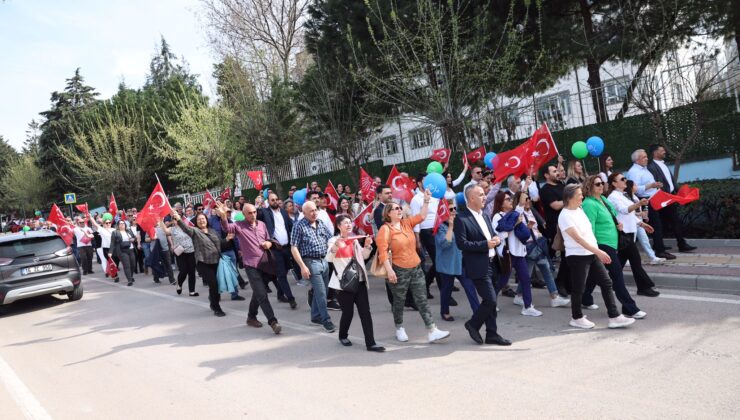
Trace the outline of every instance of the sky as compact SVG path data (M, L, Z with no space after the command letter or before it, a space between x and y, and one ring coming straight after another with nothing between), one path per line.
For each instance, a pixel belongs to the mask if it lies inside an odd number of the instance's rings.
M163 35L174 53L188 61L191 73L198 74L205 95L213 97L214 83L211 76L214 60L206 39L203 23L197 15L202 10L197 0L0 0L0 134L18 150L22 148L28 124L32 119L43 120L39 113L49 109L51 92L64 90L66 79L72 77L78 66L87 85L94 87L100 94L97 98L106 99L113 95L122 80L131 88L139 88L144 84L150 61Z

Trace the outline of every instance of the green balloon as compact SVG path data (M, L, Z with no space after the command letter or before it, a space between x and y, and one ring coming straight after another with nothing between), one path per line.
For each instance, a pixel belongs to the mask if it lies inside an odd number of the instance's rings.
M245 217L243 213L241 212L236 212L233 217L233 220L236 222L244 221L245 219Z
M27 232L31 230L32 229L28 226L23 226L22 230L25 232Z
M42 215L41 211L35 211L35 215L37 216L41 216Z
M442 164L436 161L433 161L428 164L427 169L427 174L434 173L442 174L443 172L443 168Z
M588 156L588 148L585 142L581 141L576 141L572 146L571 151L573 156L577 159L582 159Z
M112 221L113 219L113 215L110 213L107 212L102 215L102 219L108 221Z

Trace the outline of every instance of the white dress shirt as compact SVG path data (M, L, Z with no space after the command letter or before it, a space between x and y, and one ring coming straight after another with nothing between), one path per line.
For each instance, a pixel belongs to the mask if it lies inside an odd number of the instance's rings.
M674 191L674 187L671 173L669 169L663 160L655 160L654 158L654 161L657 165L662 171L668 183L669 189L668 191L672 192Z
M635 211L629 212L629 207L635 204L634 201L626 197L623 192L615 190L610 193L608 199L614 206L617 211L617 221L623 224L623 232L631 234L636 233L638 220L635 214Z
M289 241L288 233L285 225L285 221L280 210L281 209L273 210L270 207L270 211L272 211L274 223L274 236L277 241L282 245L287 245Z
M637 196L643 198L649 198L657 192L657 188L646 189L647 184L654 183L655 179L651 172L647 168L634 163L627 173L627 178L633 181L636 186L637 184Z
M469 209L478 224L484 235L487 241L490 241L492 238L491 232L490 232L486 223L485 222L484 216L482 211L476 211ZM490 259L495 256L496 248L488 248L488 255Z

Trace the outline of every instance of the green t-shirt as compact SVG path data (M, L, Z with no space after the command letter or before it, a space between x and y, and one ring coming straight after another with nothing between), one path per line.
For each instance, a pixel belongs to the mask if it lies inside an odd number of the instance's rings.
M586 197L582 204L582 208L591 223L593 232L599 245L606 245L616 250L618 249L618 232L612 216L616 217L616 212L612 204L606 199L602 197L603 200L599 200L592 197Z

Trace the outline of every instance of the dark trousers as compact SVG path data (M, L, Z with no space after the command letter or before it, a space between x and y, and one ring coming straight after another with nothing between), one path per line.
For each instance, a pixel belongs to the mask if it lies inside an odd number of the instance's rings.
M188 279L188 288L190 293L195 293L196 272L196 261L194 252L186 253L184 252L175 258L178 268L177 284L181 288L186 278Z
M526 260L526 257L519 257L512 255L510 255L512 268L516 273L516 278L520 286L523 295L524 307L526 308L530 307L532 303L531 284L531 280L529 276L529 271ZM511 274L511 270L510 272L501 274L498 281L495 285L497 295L507 283Z
M348 337L348 333L354 314L354 306L357 306L357 310L361 321L366 346L372 346L376 344L374 337L373 324L370 309L367 287L363 284L361 284L356 294L344 291L337 291L336 296L342 311L340 322L338 338L342 339Z
M472 280L477 292L481 299L480 305L471 318L470 325L478 331L485 323L486 327L486 337L493 337L497 335L496 315L496 294L493 286L493 282L497 281L497 271L492 260L489 262L486 276L482 278Z
M125 276L128 281L133 281L133 271L135 264L135 257L134 250L131 248L125 250L121 250L121 254L118 258L122 265Z
M135 273L143 273L145 269L144 264L144 254L143 249L137 248L136 247L135 252L136 262Z
M277 320L268 298L263 277L265 277L262 272L252 267L244 266L246 273L249 280L249 284L252 290L252 295L249 306L248 313L248 318L256 318L258 311L260 308L267 319L269 324Z
M612 288L616 297L622 305L622 313L628 315L633 315L639 311L639 309L626 287L623 275L623 265L620 260L617 251L609 246L600 244L598 248L608 254L612 261L610 264L606 264L605 266L612 281ZM592 293L596 284L588 281L586 287L582 300L583 304L588 306L594 303Z
M292 265L292 258L289 245L284 245L281 250L274 250L272 254L273 254L275 260L277 275L277 279L278 295L279 297L284 295L289 301L294 301L295 299L287 279L287 275Z
M627 260L629 261L634 280L637 287L638 291L647 290L656 286L642 266L642 263L640 254L634 239L634 234L628 234L630 237L630 243L628 247L622 250L618 251L618 254L623 270Z
M209 289L209 296L210 308L213 310L220 310L220 295L218 289L217 272L218 264L209 264L201 262L197 262L197 269L203 279L206 283Z
M480 305L473 282L463 275L450 275L442 273L437 273L440 278L440 311L441 315L449 315L449 303L450 301L455 277L459 280L464 290L467 297L473 313L477 310Z
M160 254L162 263L163 263L165 269L170 283L174 283L175 281L174 274L172 268L172 262L170 252L169 250L161 250ZM155 271L153 269L154 277L155 282L158 278ZM205 277L201 272L201 277L203 277L205 282Z
M685 247L687 243L683 235L682 228L682 223L678 214L678 204L674 203L658 211L654 210L652 206L648 206L648 210L649 224L654 228L653 239L653 247L656 254L665 252L665 246L663 241L665 229L668 228L672 229L678 245L679 249Z
M555 280L558 292L561 296L566 297L571 293L572 287L570 281L570 275L568 263L568 259L565 257L565 253L561 251L561 257L557 275Z
M435 278L439 289L440 286L439 279L437 275L435 260L436 254L436 246L433 231L433 229L421 229L419 236L422 246L431 260L431 267L426 271L425 275L427 291Z
M609 318L613 318L619 316L619 312L616 307L614 295L612 289L612 281L606 268L595 255L588 255L584 256L577 255L573 256L567 256L572 290L571 301L572 319L579 319L583 317L582 308L582 299L587 283L599 285Z
M92 273L93 250L92 246L81 246L83 247L78 246L78 250L80 258L80 265L82 266L83 274L87 274Z

